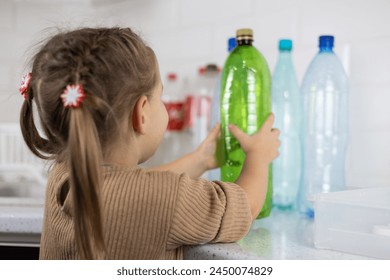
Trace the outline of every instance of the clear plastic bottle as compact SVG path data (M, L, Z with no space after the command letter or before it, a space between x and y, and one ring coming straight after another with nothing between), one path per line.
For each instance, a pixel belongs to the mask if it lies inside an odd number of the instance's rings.
M211 109L211 102L217 77L218 77L219 69L216 64L208 64L204 67L200 67L198 70L198 75L194 81L193 81L191 93L186 96L185 109L186 116L185 119L185 123L187 130L191 133L193 150L207 137L209 128Z
M218 123L220 123L220 105L221 85L221 74L219 74L217 78L217 81L215 87L211 108L210 125L210 129L211 129ZM217 169L210 170L208 175L208 179L211 180L220 180L221 178L221 169L219 168L215 168ZM236 46L237 45L235 36L228 39L228 52L230 53ZM217 146L220 147L220 145Z
M345 189L345 162L348 137L348 97L349 91L347 75L339 59L333 51L334 36L319 36L319 53L315 56L308 69L304 77L301 90L303 97L303 126L302 130L303 148L303 167L302 188L300 194L300 209L310 217L314 216L312 201L314 194L331 192Z
M277 159L273 161L273 205L280 209L287 210L295 208L300 183L302 154L300 136L301 112L301 98L291 55L292 47L292 40L279 40L279 56L272 79L272 108L275 115L275 125L281 132L280 139L282 143L280 150L280 155Z
M237 46L230 54L226 61L222 72L221 87L221 130L222 146L219 160L223 163L221 167L223 181L227 181L234 182L238 177L241 171L245 157L245 155L238 142L231 134L228 128L228 124L234 124L250 135L258 131L271 111L271 79L269 69L266 61L260 52L252 45L253 39L253 31L250 29L239 29L236 34ZM272 206L272 166L270 165L269 170L268 185L266 199L263 208L259 214L259 218L269 216Z

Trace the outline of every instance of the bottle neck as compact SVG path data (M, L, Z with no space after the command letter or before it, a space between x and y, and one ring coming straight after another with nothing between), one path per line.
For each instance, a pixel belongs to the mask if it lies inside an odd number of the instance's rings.
M291 51L280 50L279 53L279 54L276 67L277 69L278 67L279 71L286 71L280 69L285 69L293 67L291 52Z
M237 39L237 44L238 46L242 46L246 45L248 46L252 46L253 40L254 39L244 38L239 38L241 39Z
M333 51L333 47L327 46L320 46L319 51L321 53L326 53L324 52L332 53Z
M290 61L291 59L291 51L281 50L279 52L279 58L278 56L279 61Z
M287 50L279 50L279 56L281 56L286 57L291 55L291 51Z

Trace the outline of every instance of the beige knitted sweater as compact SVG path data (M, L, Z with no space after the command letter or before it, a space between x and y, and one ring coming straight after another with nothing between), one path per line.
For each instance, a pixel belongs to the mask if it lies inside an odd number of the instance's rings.
M183 245L201 244L211 242L233 242L242 238L249 230L251 223L251 214L246 195L240 186L231 183L217 182L212 182L202 179L193 180L185 174L179 175L171 172L149 171L139 168L130 168L114 166L104 166L102 169L104 181L102 188L102 196L101 207L103 218L103 231L108 259L183 259ZM41 241L40 254L41 259L79 259L74 238L73 220L70 212L72 205L69 194L62 204L60 196L62 185L68 178L68 174L64 165L56 164L49 177Z

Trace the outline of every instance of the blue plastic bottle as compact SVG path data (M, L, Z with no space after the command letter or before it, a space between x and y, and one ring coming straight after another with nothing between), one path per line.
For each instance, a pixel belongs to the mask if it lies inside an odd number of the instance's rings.
M287 210L295 208L300 183L302 151L300 137L301 111L301 97L291 56L292 44L292 40L279 40L279 56L273 76L272 81L272 108L275 115L275 127L279 128L281 132L280 139L282 143L280 150L280 155L277 159L273 161L273 205L280 209Z
M303 97L303 122L302 135L304 151L303 156L303 168L302 187L300 195L300 209L310 217L314 217L314 212L312 202L313 196L320 193L324 193L341 190L345 189L345 161L348 136L348 81L347 76L340 61L333 51L334 36L319 36L319 52L312 61L305 75L301 90Z
M214 127L217 123L220 123L220 99L221 75L219 74L215 88L214 95L212 101L211 110L210 125L210 129ZM209 171L208 178L210 180L220 180L221 178L221 172L220 168L219 168ZM228 52L230 53L236 46L237 45L235 36L228 39ZM217 146L220 147L220 145Z

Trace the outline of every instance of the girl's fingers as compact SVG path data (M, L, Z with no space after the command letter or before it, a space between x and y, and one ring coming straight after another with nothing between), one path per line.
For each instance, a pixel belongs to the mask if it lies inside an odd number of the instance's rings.
M215 139L219 137L220 131L220 125L218 122L212 129L209 133L207 137L205 138L208 139Z
M229 125L229 130L238 141L240 142L241 146L244 144L249 136L245 133L239 128L236 126L232 124Z
M272 128L271 131L273 133L277 136L275 137L279 137L280 135L280 130L276 128Z
M262 129L270 131L272 128L274 124L275 118L274 114L272 113L271 112L265 121L262 127Z

